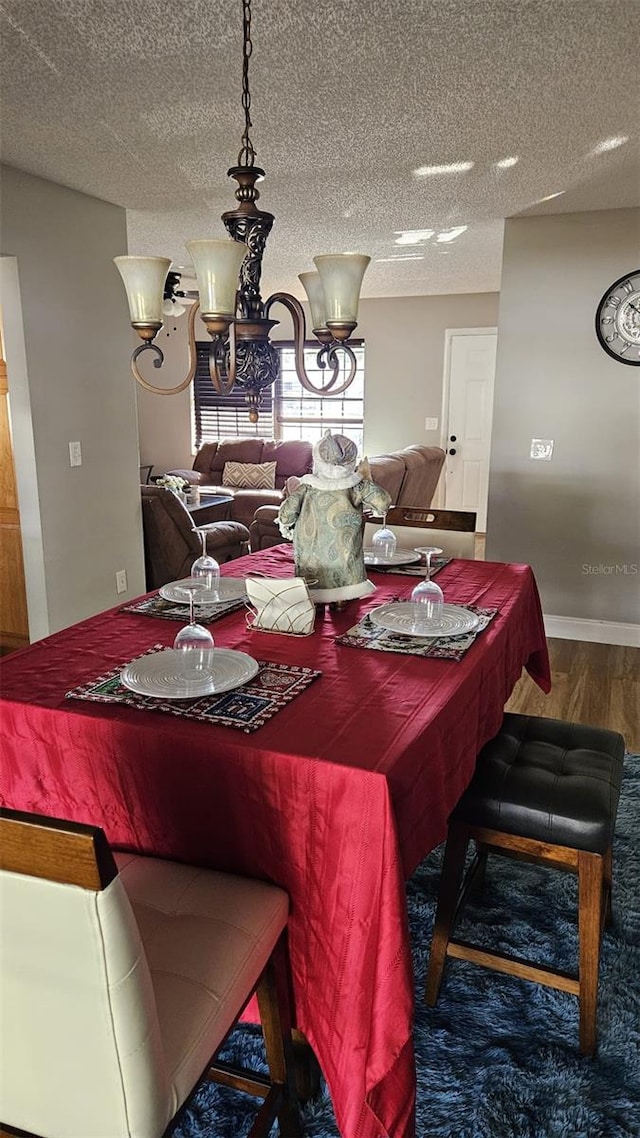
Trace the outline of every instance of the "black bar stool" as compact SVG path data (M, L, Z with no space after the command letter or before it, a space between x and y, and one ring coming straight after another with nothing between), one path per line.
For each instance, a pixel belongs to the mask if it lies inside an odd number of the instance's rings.
M425 1000L432 1007L437 1001L447 955L576 994L580 1003L580 1051L591 1056L596 1050L596 1015L600 946L603 925L611 921L612 842L623 768L624 738L616 732L552 719L506 714L500 732L480 751L474 778L450 817L435 924L427 972ZM540 863L579 874L579 973L566 973L452 938L451 933L471 886L481 880L489 852ZM476 854L462 882L468 842L475 840Z

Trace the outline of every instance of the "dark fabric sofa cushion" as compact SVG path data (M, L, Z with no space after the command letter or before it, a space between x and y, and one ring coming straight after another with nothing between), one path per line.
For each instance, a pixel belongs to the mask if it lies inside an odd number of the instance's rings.
M204 444L197 453L194 459L193 466L193 470L206 477L200 481L206 481L214 462L219 443L213 442Z
M303 440L275 441L269 440L264 443L262 458L262 463L276 461L277 465L275 485L277 489L282 489L287 479L292 476L300 477L312 471L312 445L308 442Z
M264 445L263 439L255 439L240 439L234 440L224 439L219 442L209 468L208 474L211 484L219 485L223 483L223 475L224 467L227 462L234 462L254 464L261 464Z

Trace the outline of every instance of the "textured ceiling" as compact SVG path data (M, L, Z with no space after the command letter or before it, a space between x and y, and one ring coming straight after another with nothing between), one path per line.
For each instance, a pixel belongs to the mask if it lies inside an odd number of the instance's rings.
M372 255L362 294L372 296L481 291L499 289L503 219L528 212L553 213L640 205L640 1L628 0L253 0L252 112L257 161L267 169L260 204L277 215L265 256L264 289L288 288L300 294L296 278L318 252L357 250ZM223 233L220 212L235 205L226 169L236 162L243 122L240 104L242 0L0 0L3 162L128 208L130 252L165 254L185 264L185 239ZM416 178L414 168L458 162L474 163L467 171ZM396 245L398 231L432 229L436 233L419 245ZM438 233L464 224L469 228L449 243L435 241ZM622 136L627 142L597 154L598 143ZM519 162L503 170L495 163L511 156ZM539 202L562 189L563 196Z

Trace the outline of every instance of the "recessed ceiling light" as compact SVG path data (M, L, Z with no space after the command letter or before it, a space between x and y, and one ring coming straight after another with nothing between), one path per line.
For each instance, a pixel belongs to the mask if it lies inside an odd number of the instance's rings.
M603 140L596 145L591 152L594 155L604 153L615 149L625 144L629 140L629 136L625 135L619 135Z
M422 229L420 230L394 231L395 239L395 243L399 245L413 245L420 244L430 239L434 235L435 229Z
M563 190L545 196L537 200L536 204L550 200L562 195L567 191Z
M407 254L405 255L401 255L377 258L375 259L375 263L381 263L398 262L411 261L424 260L423 255L417 254Z
M453 241L469 228L465 224L439 233L436 239L437 243L447 243Z
M495 162L496 167L502 169L506 169L515 166L519 160L519 156L512 156L499 160Z
M413 173L416 178L430 177L428 176L462 173L472 169L474 165L474 161L463 161L453 163L438 165L425 165L414 169Z

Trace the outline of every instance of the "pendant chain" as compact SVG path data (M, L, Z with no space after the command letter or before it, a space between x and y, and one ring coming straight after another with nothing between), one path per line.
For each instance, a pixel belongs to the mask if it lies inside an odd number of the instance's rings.
M249 62L252 52L251 29L251 0L242 0L243 6L243 61L242 84L242 104L245 115L245 127L242 137L242 147L238 157L238 165L249 167L254 165L256 155L249 133L252 126L250 115L251 97L249 86Z

